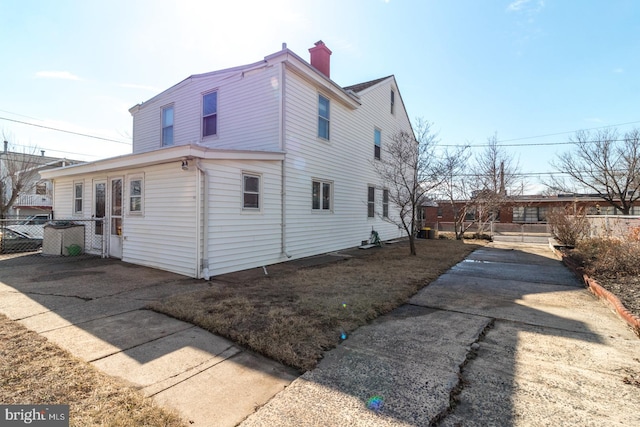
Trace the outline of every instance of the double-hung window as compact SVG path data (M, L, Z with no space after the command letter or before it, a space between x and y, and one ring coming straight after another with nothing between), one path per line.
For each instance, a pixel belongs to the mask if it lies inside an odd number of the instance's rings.
M217 135L217 92L211 92L203 96L203 115L202 132L203 137L214 135Z
M381 132L378 128L374 129L374 159L380 160L381 156Z
M83 182L74 182L74 195L73 214L81 214L83 210Z
M143 181L142 177L135 177L130 179L129 184L129 214L142 214L143 188Z
M173 130L174 122L174 110L173 106L167 106L162 109L162 146L172 146L174 143L174 134Z
M319 95L318 110L318 137L328 140L330 139L330 100L322 95Z
M333 184L329 181L312 180L312 209L319 211L332 211L332 188Z
M367 217L370 218L374 218L375 216L375 187L369 185L368 189L368 193L367 206L368 210Z
M389 190L387 189L383 189L383 197L382 202L383 214L383 218L388 218L389 216Z
M243 173L243 210L260 210L260 175L247 173Z

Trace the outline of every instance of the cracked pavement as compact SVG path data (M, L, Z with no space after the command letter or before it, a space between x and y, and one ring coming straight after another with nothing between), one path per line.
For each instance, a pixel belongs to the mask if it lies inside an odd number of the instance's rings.
M594 298L554 256L547 245L508 243L493 243L478 250L414 296L409 303L356 331L337 348L329 352L315 370L306 373L244 422L241 426L448 426L575 426L640 426L640 388L627 379L640 372L640 348L638 338L606 305Z

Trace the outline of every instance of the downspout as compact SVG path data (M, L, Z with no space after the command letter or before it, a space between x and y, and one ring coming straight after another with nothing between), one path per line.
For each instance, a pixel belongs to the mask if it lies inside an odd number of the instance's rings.
M285 158L281 162L281 253L288 258L291 258L291 255L287 253L286 242L286 228L287 224L286 205L286 128L285 124L286 120L286 99L285 95L286 71L286 66L284 62L281 62L281 66L280 105L280 145L281 151L285 153Z
M210 279L209 264L209 247L208 243L209 221L209 181L210 177L208 171L202 167L199 160L195 160L196 167L200 173L200 175L204 177L204 184L202 202L204 205L204 211L202 239L203 243L203 253L201 261L201 275L203 279L208 281ZM200 211L200 206L198 206L198 216ZM198 249L199 245L197 245Z

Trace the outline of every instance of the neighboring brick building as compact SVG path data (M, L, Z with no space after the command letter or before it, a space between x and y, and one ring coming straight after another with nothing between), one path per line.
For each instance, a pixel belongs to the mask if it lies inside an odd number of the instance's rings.
M497 216L496 221L502 223L547 223L547 213L554 208L575 207L576 211L581 211L585 208L588 215L619 215L619 211L600 198L585 194L561 194L554 196L535 195L514 197L510 202L501 209ZM433 226L437 223L451 223L455 221L453 209L451 203L446 201L440 201L423 207L424 213L424 222L426 226ZM631 209L630 215L640 215L640 202ZM475 221L475 210L470 210L467 214L466 221ZM466 201L458 201L457 205L460 209L465 205Z

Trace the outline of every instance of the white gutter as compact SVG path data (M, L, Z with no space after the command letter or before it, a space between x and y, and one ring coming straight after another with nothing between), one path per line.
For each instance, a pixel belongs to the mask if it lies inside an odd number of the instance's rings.
M202 167L199 160L196 160L196 166L199 172L198 177L198 181L199 183L201 174L204 178L204 194L202 198L202 203L204 203L204 213L202 237L203 243L203 252L201 261L198 255L197 259L198 264L203 264L197 266L198 269L202 268L200 274L203 279L208 281L210 279L209 264L209 246L208 242L209 224L209 183L210 177L208 171ZM197 204L197 210L198 226L199 228L200 202L200 192L198 189ZM198 242L197 240L196 245L198 253L199 254L199 237L196 233Z
M167 163L174 161L180 161L186 158L194 158L228 160L280 160L284 158L284 153L268 151L235 150L210 149L197 145L181 145L140 153L132 154L86 163L41 171L40 174L43 179L50 179L58 177L117 170L144 167L144 166Z
M281 162L281 252L288 258L292 257L287 253L286 242L286 228L287 224L286 205L286 128L285 124L286 118L286 95L285 91L286 83L286 65L283 61L281 64L281 79L280 86L281 90L280 99L280 150L285 153L285 157Z

